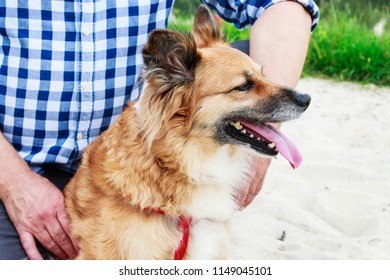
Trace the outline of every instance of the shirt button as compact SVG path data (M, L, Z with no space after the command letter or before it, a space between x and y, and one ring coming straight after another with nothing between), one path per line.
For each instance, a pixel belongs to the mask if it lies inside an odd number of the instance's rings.
M83 90L87 90L89 85L88 86L88 82L83 82L82 84L82 88Z
M88 36L90 34L90 30L87 28L83 28L83 32L82 30L83 35Z
M80 131L77 135L77 140L81 141L83 137L82 133Z

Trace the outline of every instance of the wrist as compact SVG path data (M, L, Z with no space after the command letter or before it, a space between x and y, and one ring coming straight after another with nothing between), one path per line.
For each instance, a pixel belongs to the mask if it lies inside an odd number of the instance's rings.
M15 165L12 165L12 171L6 172L1 172L0 179L0 199L1 201L5 201L11 192L18 188L19 183L20 183L26 180L26 178L31 178L35 173L30 169L29 168L27 164L19 166Z
M14 149L10 143L6 140L4 136L0 132L0 170L2 170L0 173L0 200L4 201L4 200L10 191L10 189L15 187L15 182L18 182L27 176L31 176L32 173L34 173L27 164Z

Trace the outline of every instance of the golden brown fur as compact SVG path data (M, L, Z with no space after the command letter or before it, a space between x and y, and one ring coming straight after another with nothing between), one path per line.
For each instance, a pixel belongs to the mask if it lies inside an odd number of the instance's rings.
M199 217L194 201L213 188L228 200L234 193L236 185L225 189L225 182L214 176L212 171L204 173L201 164L211 162L209 158L216 158L222 147L227 147L227 158L234 162L243 159L236 184L243 183L248 166L245 160L256 153L245 147L224 143L223 136L218 136L217 125L226 116L241 109L256 108L280 92L281 88L263 80L260 67L244 54L230 48L223 40L217 25L204 7L197 17L198 22L192 36L173 31L157 30L152 33L143 53L146 66L144 76L146 86L138 103L130 103L111 127L86 148L80 168L65 190L66 206L71 218L74 237L79 240L81 251L78 259L171 259L182 237L177 225L180 216L193 216L208 223L220 222L225 229L228 219L224 217ZM255 83L253 89L244 93L234 89L249 79ZM224 258L228 256L223 241L212 258ZM166 215L159 214L151 209L162 209ZM235 212L234 205L228 211ZM191 250L197 250L195 244Z

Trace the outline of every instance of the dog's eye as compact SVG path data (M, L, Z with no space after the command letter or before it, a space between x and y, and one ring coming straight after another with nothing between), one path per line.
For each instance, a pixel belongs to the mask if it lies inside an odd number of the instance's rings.
M245 83L233 89L233 90L242 91L246 91L252 89L254 86L254 82L249 80L250 81L248 81Z

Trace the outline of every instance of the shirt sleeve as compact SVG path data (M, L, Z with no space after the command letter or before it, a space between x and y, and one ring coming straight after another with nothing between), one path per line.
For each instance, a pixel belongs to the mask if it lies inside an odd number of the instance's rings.
M238 29L242 29L248 25L253 25L257 18L259 18L266 8L270 7L272 5L286 0L201 0L201 2L208 6L212 9L216 11L218 15L222 17L225 20L234 24ZM308 11L311 16L312 20L312 25L311 29L314 30L319 20L320 13L317 4L312 0L293 0L299 3Z

